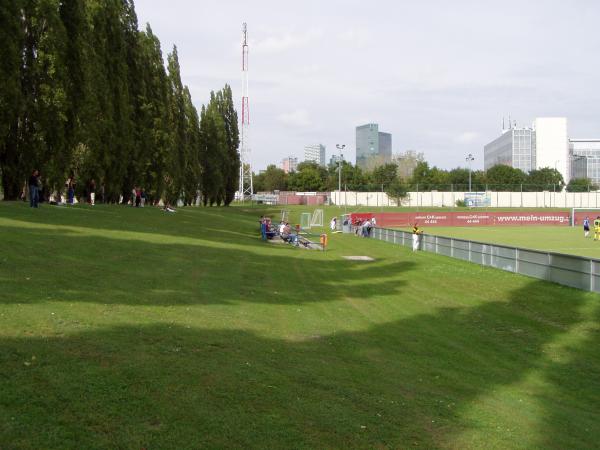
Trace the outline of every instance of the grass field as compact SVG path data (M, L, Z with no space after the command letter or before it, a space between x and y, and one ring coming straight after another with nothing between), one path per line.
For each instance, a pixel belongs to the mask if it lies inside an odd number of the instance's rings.
M348 235L332 235L326 253L264 243L257 238L258 217L267 211L275 217L280 208L192 208L168 214L156 209L109 206L31 209L20 203L0 203L0 449L138 448L533 448L556 449L597 447L600 427L600 298L596 295L442 257ZM367 255L376 259L369 263L343 260L343 255ZM294 222L302 208L292 208Z
M493 227L425 227L424 232L429 234L467 239L477 241L503 244L512 246L592 257L600 259L600 241L593 241L593 231L589 238L585 238L582 227L558 226L499 226Z

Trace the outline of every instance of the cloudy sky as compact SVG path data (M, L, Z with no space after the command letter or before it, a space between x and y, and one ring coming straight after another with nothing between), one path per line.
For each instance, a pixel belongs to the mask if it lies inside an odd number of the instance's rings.
M248 22L252 165L256 171L291 154L303 158L303 145L311 143L324 143L328 160L337 143L346 144L345 158L355 161L355 126L370 122L378 123L381 131L392 132L394 154L410 149L422 151L430 164L445 168L464 166L467 153L475 154L474 168L483 168L483 145L499 135L503 116L517 121L517 126L529 126L535 117L567 116L571 138L600 137L600 3L595 0L470 1L464 0L391 1L307 0L298 2L250 0L135 0L141 28L148 21L162 42L164 55L177 44L184 83L189 86L197 108L206 103L210 90L217 90L229 82L236 97L241 96L241 23Z

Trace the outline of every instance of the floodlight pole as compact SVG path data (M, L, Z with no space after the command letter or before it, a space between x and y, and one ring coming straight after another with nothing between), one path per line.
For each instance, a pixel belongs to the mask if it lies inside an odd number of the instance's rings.
M341 207L340 203L341 197L341 180L342 162L343 156L342 151L345 147L345 144L336 144L336 148L339 150L338 167L339 176L338 179L338 207L342 208Z
M471 193L472 186L471 181L472 183L472 169L471 164L473 160L474 162L474 157L471 153L467 155L466 160L468 162L469 166L469 193Z

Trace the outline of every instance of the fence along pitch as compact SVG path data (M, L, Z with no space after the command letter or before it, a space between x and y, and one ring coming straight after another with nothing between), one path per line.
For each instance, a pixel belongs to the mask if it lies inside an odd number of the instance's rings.
M600 260L572 255L488 243L422 234L421 250L480 264L530 277L552 282L593 292L600 292ZM391 230L393 238L393 243L397 243L397 232L401 233L403 247L407 232L385 229L385 237L382 228L377 228L377 233L373 233L373 238L390 242L389 234ZM440 238L449 243L449 255L440 251ZM477 252L480 258L473 262L473 244L481 245L481 250ZM532 270L533 266L544 268L543 270ZM458 256L454 250L459 250Z

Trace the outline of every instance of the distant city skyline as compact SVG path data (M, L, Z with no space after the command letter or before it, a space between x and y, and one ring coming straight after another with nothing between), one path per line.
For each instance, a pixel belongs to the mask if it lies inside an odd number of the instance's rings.
M326 165L326 147L321 144L310 144L304 146L304 157L303 161L311 161L315 162L319 165L324 166Z
M395 135L394 152L412 149L422 152L429 163L446 169L465 165L465 156L471 152L475 157L473 169L483 169L483 146L499 134L503 117L516 119L519 127L532 122L535 117L567 116L572 136L591 137L600 136L600 90L596 89L600 62L595 56L600 46L600 33L594 33L600 13L600 3L589 1L560 2L552 0L522 3L515 0L479 3L463 0L448 3L438 0L417 3L378 1L373 9L358 1L302 2L290 16L290 8L270 0L259 2L211 2L136 0L140 29L149 21L162 46L164 57L177 44L183 82L188 85L197 109L208 102L210 91L219 89L226 83L231 84L239 112L241 77L241 24L247 21L249 41L250 121L249 141L255 172L297 150L299 155L306 142L321 142L332 151L336 144L345 144L345 160L355 161L354 127L358 124L376 121L382 129ZM351 70L353 61L376 61L378 70ZM199 25L199 17L211 17Z

